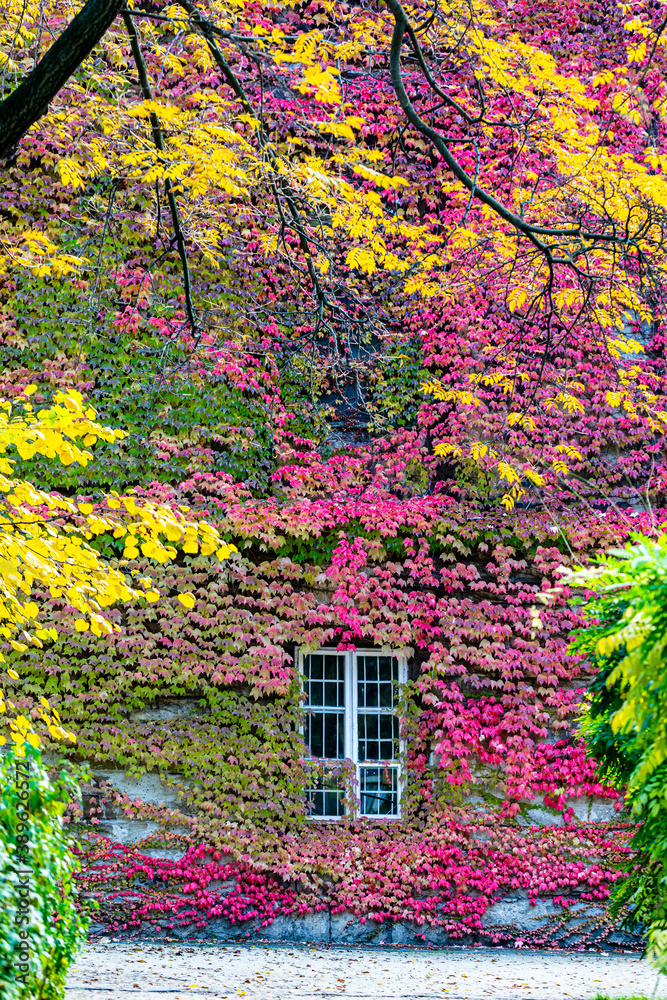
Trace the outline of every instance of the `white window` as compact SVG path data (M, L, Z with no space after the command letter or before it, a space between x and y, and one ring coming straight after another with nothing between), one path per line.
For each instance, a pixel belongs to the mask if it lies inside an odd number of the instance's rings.
M399 816L400 802L399 723L397 712L400 686L407 680L407 662L404 657L362 650L339 652L333 649L322 649L300 656L305 697L304 741L312 758L323 765L325 774L308 792L310 815L317 817L335 817L344 815L346 795L349 803L351 789L345 787L343 762L347 761L356 781L357 814L367 816Z

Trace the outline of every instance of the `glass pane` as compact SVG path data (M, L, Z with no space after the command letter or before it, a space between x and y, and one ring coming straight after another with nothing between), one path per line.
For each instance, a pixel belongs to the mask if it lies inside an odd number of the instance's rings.
M323 713L312 713L306 716L304 737L306 745L313 756L320 758L324 756L324 734L323 729L324 717Z
M313 756L319 758L344 759L344 722L345 716L343 712L323 712L309 711L306 716L304 730L304 737L306 745Z
M324 717L325 740L324 741L324 752L323 756L327 758L340 759L344 758L344 717L343 713L326 713Z
M330 816L334 817L344 815L343 798L344 794L341 779L334 777L328 777L318 780L317 785L307 790L307 808L310 816Z
M316 654L305 658L305 667L304 674L308 674L313 679L323 679L323 657Z
M395 698L394 697L394 690L391 682L380 682L379 687L379 707L393 707Z
M315 681L311 681L309 687L309 703L316 706L321 706L323 703L323 686L322 682Z
M392 664L393 658L388 656L381 656L379 659L379 679L382 681L390 681L394 679L392 668Z
M327 653L317 653L304 657L303 676L306 699L306 715L304 729L304 734L306 745L313 756L320 758L343 759L345 751L344 742L345 718L345 654Z
M358 761L375 760L396 760L398 756L398 748L399 726L397 717L393 715L367 712L359 712L358 717Z
M358 684L358 708L393 708L398 702L398 659L390 656L357 656Z
M306 696L306 705L331 707L345 709L345 654L314 654L305 657L303 670L304 688Z
M344 657L336 655L325 655L325 678L329 680L338 680L341 675L340 671L344 671Z
M360 811L362 815L398 815L398 772L396 768L366 767L360 769Z

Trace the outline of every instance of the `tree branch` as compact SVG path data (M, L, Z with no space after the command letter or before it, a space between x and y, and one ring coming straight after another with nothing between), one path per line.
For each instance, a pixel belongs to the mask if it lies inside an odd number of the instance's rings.
M302 218L288 185L277 169L277 159L270 145L261 123L257 134L261 144L278 177L283 190L279 193L276 183L272 179L270 183L279 212L284 221L280 200L280 194L284 197L293 221L291 228L296 234L305 259L310 279L319 302L328 302L314 264L312 251ZM257 113L239 81L214 40L212 26L201 15L194 3L189 0L177 0L180 6L190 14L192 21L204 37L215 60L222 71L226 81L237 97L246 113L257 119Z
M198 328L198 321L193 307L191 282L186 243L182 228L177 204L170 178L165 178L165 187L177 246L182 266L186 310L189 323L194 333ZM122 15L129 36L133 56L137 70L144 100L152 101L153 97L145 61L141 49L135 24L129 11L123 10ZM159 120L155 113L151 112L150 117L152 133L155 146L161 152L165 151L164 140Z
M105 34L124 4L124 0L89 0L48 50L35 68L0 105L0 158L8 157L28 130L48 109L49 104Z
M384 0L395 21L390 54L390 74L393 86L401 106L409 122L434 145L455 177L471 192L472 196L490 208L501 218L527 237L541 252L551 257L551 248L539 237L570 238L581 241L600 241L615 244L625 243L614 233L610 234L584 231L579 227L557 228L532 225L506 207L492 195L479 186L450 152L447 142L440 133L425 122L416 110L407 93L401 71L401 55L404 37L407 33L423 72L424 60L420 52L417 39L399 0ZM427 81L431 85L430 74L425 74ZM440 87L436 92L440 95Z

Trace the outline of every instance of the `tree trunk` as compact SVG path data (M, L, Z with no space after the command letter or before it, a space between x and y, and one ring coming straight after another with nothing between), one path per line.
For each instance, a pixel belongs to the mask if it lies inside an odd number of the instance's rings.
M8 157L26 132L47 110L50 102L93 49L103 36L124 4L125 0L89 0L48 50L36 67L0 105L0 158Z

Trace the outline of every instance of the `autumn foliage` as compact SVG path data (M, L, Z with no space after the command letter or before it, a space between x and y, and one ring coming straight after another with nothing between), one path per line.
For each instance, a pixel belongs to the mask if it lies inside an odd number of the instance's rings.
M599 908L622 870L630 831L612 812L621 792L601 779L573 729L593 666L566 654L568 633L580 622L565 593L539 620L531 609L562 563L576 564L641 527L651 533L664 505L664 116L664 4L652 2L398 4L183 2L131 4L5 160L0 183L0 315L7 421L54 413L98 426L92 462L61 464L62 448L16 445L11 455L21 509L55 504L90 571L112 564L96 610L74 580L49 588L44 575L32 581L44 622L8 654L23 679L12 696L25 714L46 694L72 729L87 760L137 773L154 770L182 791L183 809L158 809L97 788L84 818L93 827L113 809L174 827L165 839L189 851L179 869L140 860L91 836L86 888L105 900L107 925L224 919L246 922L322 908L484 937L484 912L513 890L556 901L559 919L526 939L548 943L575 899L587 909L577 942L596 940L614 929ZM381 831L350 821L316 836L306 821L296 650L326 643L407 649L412 669L402 711L407 750L403 821ZM5 97L69 22L69 3L9 3L0 23ZM234 863L241 901L212 899L205 886L231 873ZM158 725L145 711L185 696L193 711ZM588 823L582 801L606 801L609 825ZM151 872L156 896L133 903L129 886ZM524 829L543 815L557 816L564 831ZM195 885L191 908L176 890Z

